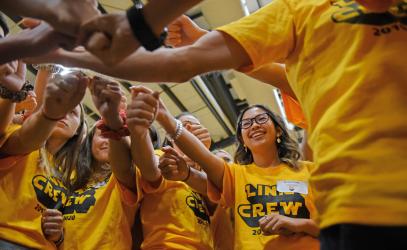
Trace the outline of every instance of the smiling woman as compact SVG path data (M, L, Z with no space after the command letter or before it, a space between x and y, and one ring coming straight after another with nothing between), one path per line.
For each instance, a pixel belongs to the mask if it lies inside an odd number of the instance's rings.
M262 158L263 154L267 155L276 153L274 159L285 163L294 168L298 168L298 160L301 156L298 147L298 143L290 137L283 120L278 116L263 105L253 105L243 110L238 118L236 136L237 134L237 147L235 155L235 162L242 164L250 164L254 161L253 156L255 155ZM265 150L268 152L263 152Z

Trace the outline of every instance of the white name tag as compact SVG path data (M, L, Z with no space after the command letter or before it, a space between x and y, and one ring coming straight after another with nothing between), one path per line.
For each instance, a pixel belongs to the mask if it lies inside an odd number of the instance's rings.
M285 180L281 181L277 181L277 191L282 192L294 192L302 194L308 194L308 186L306 182L290 180Z

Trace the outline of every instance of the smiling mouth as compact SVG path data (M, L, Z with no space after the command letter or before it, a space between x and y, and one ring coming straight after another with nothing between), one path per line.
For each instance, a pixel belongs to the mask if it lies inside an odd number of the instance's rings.
M249 137L252 138L257 138L265 135L265 131L256 131L252 133L251 133Z

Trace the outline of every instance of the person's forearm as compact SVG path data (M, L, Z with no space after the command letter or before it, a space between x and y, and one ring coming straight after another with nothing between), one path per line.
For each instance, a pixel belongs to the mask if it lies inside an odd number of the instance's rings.
M3 136L5 131L11 122L13 118L14 114L15 107L15 103L12 102L6 99L4 99L0 98L0 114L2 114L0 120L0 137Z
M158 35L162 32L163 28L172 21L203 0L153 0L148 2L148 4L144 7L144 11L143 13L146 21L150 26L155 34Z
M58 57L45 60L41 62L62 64L67 67L71 67L86 68L110 76L128 80L147 82L155 82L159 81L168 82L184 82L195 76L195 73L190 71L190 60L186 58L182 55L185 49L178 50L160 49L153 53L145 51L142 47L121 63L113 67L107 66L97 58L91 54L86 52L77 53L73 52L64 52Z
M188 185L193 189L199 193L206 196L207 194L207 178L206 174L202 171L200 171L192 167L190 167L190 175L188 179L184 182Z
M286 75L285 66L284 64L272 63L270 63L253 72L246 74L251 77L268 84L280 89L282 91L289 95L295 99L297 99L295 94L292 90L288 81L288 79Z
M55 121L50 121L44 117L41 111L40 111L30 116L30 118L23 123L22 127L11 135L5 143L1 149L0 152L6 155L20 155L27 154L42 147L45 143L51 134L56 123Z
M182 133L176 141L177 146L191 159L202 167L206 173L208 179L220 189L222 189L223 178L224 172L224 168L223 161L214 155L192 134L188 130L184 129ZM169 113L161 120L159 122L161 125L168 133L172 135L176 133L176 120Z
M23 40L18 38L18 35L11 35L1 40L0 41L0 64L2 64L10 62L14 60L23 58L28 56L27 53L27 44Z
M154 154L154 150L148 131L143 134L131 134L131 151L133 160L136 165L139 169L142 176L144 180L151 182L157 182L161 178L161 174L158 168L158 162Z
M47 58L44 62L49 62L61 64L68 67L77 67L90 69L111 76L129 80L144 82L184 82L199 74L211 71L234 68L249 64L250 60L248 56L240 45L233 39L217 31L213 31L204 36L193 45L172 49L163 48L152 52L148 52L141 48L131 55L118 65L111 67L105 65L98 59L89 53L61 52L56 58Z
M109 139L109 159L110 165L112 169L113 174L120 183L135 193L137 192L136 187L136 182L135 173L133 169L131 154L130 149L130 142L129 137L124 137L119 140L115 140Z
M38 70L35 81L35 86L34 90L36 97L37 102L37 106L34 112L40 108L41 107L42 107L43 98L46 86L48 82L49 77L51 76L51 72L47 70L43 69L39 69L41 70Z
M57 0L2 0L0 4L1 10L8 15L12 15L30 17L46 20L49 20L53 14L50 5Z
M320 232L320 230L316 223L311 219L296 219L299 220L299 223L298 223L296 232L300 232L305 233L314 237L318 237Z

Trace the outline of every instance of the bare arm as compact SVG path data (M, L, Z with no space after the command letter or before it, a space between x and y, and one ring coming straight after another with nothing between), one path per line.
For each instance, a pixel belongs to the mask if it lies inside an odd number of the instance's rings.
M184 182L199 193L206 196L207 194L207 176L205 172L197 170L198 169L192 168L191 167L190 172L191 170L190 177Z
M41 24L37 26L32 29L26 29L16 34L8 36L5 38L0 40L0 64L6 63L14 60L19 59L30 57L40 56L56 49L61 46L70 47L75 40L72 38L56 32L46 23L42 22Z
M299 219L297 220L301 220L298 224L298 231L301 232L308 234L314 237L318 237L320 232L320 230L316 223L311 219Z
M207 194L207 177L205 172L197 170L194 166L194 163L189 160L189 161L183 156L174 148L169 146L161 148L164 153L160 158L159 167L164 178L169 180L176 181L182 181L195 190L200 193L206 196Z
M29 153L43 146L51 134L56 122L47 119L43 116L41 112L34 113L30 118L23 123L22 127L11 135L1 149L1 153L7 155L21 155Z
M223 178L224 172L224 164L223 160L219 158L210 152L201 142L201 141L188 131L185 128L182 133L176 142L177 146L190 158L197 163L203 168L207 175L207 177L217 188L222 189ZM157 119L166 131L170 134L175 134L176 130L176 120L167 112L163 113L163 115L159 115Z
M42 102L46 86L50 77L51 77L51 72L45 69L39 69L36 76L35 83L35 87L34 91L37 98L37 108L34 110L38 110L42 105Z
M120 140L109 140L109 160L114 176L118 179L121 184L125 186L136 194L137 190L135 173L133 170L132 164L132 160L130 148L130 141L128 137L125 137Z
M157 158L154 153L154 149L147 129L147 133L138 133L133 131L131 134L131 151L134 162L139 169L142 176L145 180L151 183L155 183L160 180L161 174L158 168L158 162Z
M153 96L144 94L145 92L152 94L152 91L141 86L139 86L132 89L132 98L130 103L127 108L127 121L130 132L131 140L131 151L133 160L139 169L143 179L153 184L157 184L161 177L161 174L158 168L158 160L154 153L154 150L148 129L153 118L154 109L157 105L157 102Z
M97 4L96 0L17 0L13 1L7 0L2 0L0 3L0 7L2 11L9 15L12 15L28 17L44 20L50 24L59 32L70 35L75 36L79 30L81 24L91 18L98 15Z
M289 83L286 75L285 66L284 64L272 63L265 65L253 72L246 74L258 80L271 85L279 89L292 97L296 99L296 95L295 94L292 90Z
M16 131L10 136L1 149L1 153L8 155L20 155L29 153L43 146L51 134L57 120L64 118L66 114L74 109L82 99L86 89L86 83L87 79L74 75L68 75L63 78L53 79L53 82L47 86L46 93L44 97L44 104L42 109L34 114L26 121L25 121L20 129Z
M0 137L2 137L9 124L10 124L13 118L14 114L15 107L15 103L12 102L8 100L0 98L0 114L2 114L2 116L0 119Z
M106 126L115 131L123 127L123 121L119 114L120 110L120 105L122 98L122 94L118 83L98 77L94 77L89 84L89 88L91 92L93 102L101 115ZM123 137L119 140L109 139L109 161L113 174L120 183L136 193L137 190L135 174L133 168L130 150L130 142L128 137Z
M47 0L4 0L0 2L0 7L2 11L8 15L12 15L27 16L41 19L45 20L50 19L53 14L49 4L53 1Z
M0 79L0 85L6 88L11 91L20 91L23 86L25 82L26 78L26 68L25 64L20 61L18 63L16 72L2 77ZM0 121L0 135L1 137L12 120L14 115L15 111L16 104L9 100L0 98L0 114L2 114Z
M166 25L172 21L192 7L203 0L156 0L154 1L149 1L147 5L144 8L144 14L146 22L152 27L156 34L160 33Z
M318 237L320 230L316 223L311 219L297 218L293 218L283 215L276 213L272 213L262 217L259 221L259 225L264 235L278 234L289 235L296 233L304 233L310 235L314 237Z
M194 44L198 39L208 33L208 31L202 29L198 26L187 16L183 15L178 18L174 21L168 26L168 35L166 39L167 44L173 47L182 47L188 45ZM284 92L294 97L295 97L289 85L285 70L285 64L271 63L260 68L253 72L246 74L256 79L281 89Z
M104 65L100 60L89 53L83 52L79 53L63 51L56 53L45 58L41 58L30 61L56 63L71 67L76 67L87 68L108 75L125 79L146 82L184 82L196 75L210 71L235 68L250 64L250 59L243 48L232 38L227 35L220 32L214 31L203 36L193 45L180 48L170 49L165 48L159 49L153 52L148 52L141 48L131 55L118 65L112 67Z

